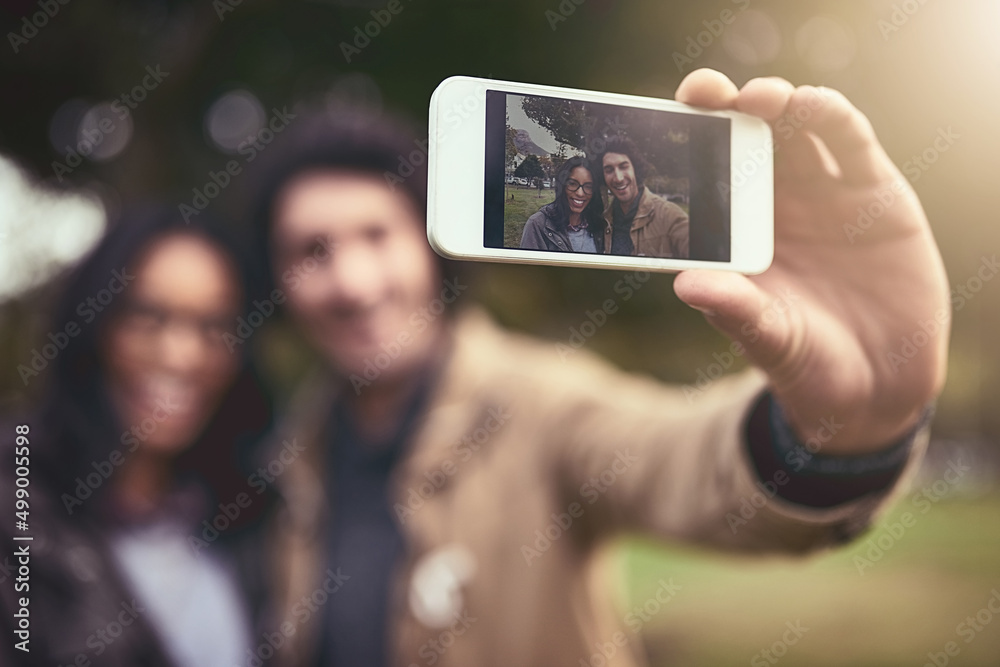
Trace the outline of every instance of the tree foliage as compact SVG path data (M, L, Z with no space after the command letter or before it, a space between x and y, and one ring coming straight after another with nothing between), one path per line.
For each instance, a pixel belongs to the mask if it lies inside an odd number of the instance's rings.
M545 173L537 155L528 155L514 171L514 176L531 179L540 178L545 178Z
M682 115L650 110L545 97L525 96L521 105L526 115L551 133L556 141L593 159L602 152L608 139L617 135L629 137L642 153L641 157L653 166L654 171L650 176L661 183L686 184L689 170L689 134L686 118ZM565 155L553 161L559 164L565 160ZM678 190L687 188L678 184Z
M509 118L508 116L505 134L505 169L509 170L514 164L515 159L518 154L518 150L514 141L517 133L517 131L509 125Z

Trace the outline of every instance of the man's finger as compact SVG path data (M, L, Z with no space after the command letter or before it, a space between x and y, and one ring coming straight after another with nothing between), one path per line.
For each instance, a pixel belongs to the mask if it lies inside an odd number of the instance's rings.
M786 358L792 336L792 311L799 308L799 295L789 288L775 296L765 291L745 276L729 272L702 270L689 270L678 275L674 282L674 291L681 300L704 313L709 323L733 340L746 346L748 358L769 373Z
M867 117L847 100L843 93L830 89L818 89L811 86L802 86L795 91L788 104L789 117L797 119L803 128L815 134L824 144L836 160L843 178L848 182L861 185L878 184L894 177L894 169L890 160L883 150Z
M780 155L776 156L776 173L780 173L781 177L791 182L801 183L817 179L822 177L839 178L841 173L839 165L819 139L809 132L805 131L799 131L788 137L782 144Z
M674 98L680 102L691 105L715 109L733 108L739 92L734 83L723 74L715 70L704 68L693 71L686 76L678 87Z
M788 106L797 88L785 79L777 77L754 78L746 83L740 91L736 104L737 110L762 118L772 125L776 156L776 170L785 179L792 181L805 181L828 175L840 168L829 169L814 137L804 130L796 118L788 113Z
M795 87L787 80L776 77L765 77L750 80L740 89L736 104L737 110L759 117L771 123L775 122L785 114L788 103L795 91Z

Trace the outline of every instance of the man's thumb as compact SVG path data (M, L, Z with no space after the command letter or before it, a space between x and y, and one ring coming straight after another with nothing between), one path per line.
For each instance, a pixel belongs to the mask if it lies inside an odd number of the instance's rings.
M792 337L790 312L797 307L797 296L788 288L784 293L772 294L762 289L746 277L736 273L706 270L689 270L678 275L674 282L674 291L683 302L704 313L708 322L727 336L745 346L748 358L766 371L781 359L787 357L787 347Z

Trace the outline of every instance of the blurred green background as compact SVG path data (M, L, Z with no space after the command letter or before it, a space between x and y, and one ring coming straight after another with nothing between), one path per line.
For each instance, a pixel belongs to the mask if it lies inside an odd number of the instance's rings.
M343 48L387 1L217 0L213 2L75 0L59 7L33 34L23 21L42 11L38 2L4 0L0 132L0 391L5 411L30 403L42 382L25 387L17 370L44 341L50 325L43 316L62 272L100 234L102 213L150 196L186 201L234 156L230 128L303 100L357 101L402 111L424 125L430 93L441 79L459 74L671 98L683 74L701 65L720 69L738 83L767 74L841 89L870 117L887 151L904 170L926 206L953 284L964 286L1000 247L998 179L1000 172L1000 42L994 34L1000 21L998 0L719 0L698 3L663 0L506 0L499 2L400 0L402 10L357 52ZM847 550L803 561L733 559L638 541L621 550L623 605L642 604L666 576L684 587L642 630L656 664L719 665L754 663L796 619L810 630L779 659L782 665L921 665L952 640L962 648L948 665L1000 665L1000 618L965 642L957 627L985 606L1000 581L1000 495L996 492L1000 434L1000 356L994 351L1000 326L1000 280L988 280L955 311L949 380L941 398L923 483L933 483L958 456L973 468L862 576L854 560L883 529L878 528ZM670 276L656 274L587 344L624 367L674 382L691 383L729 344L673 296ZM505 325L564 342L586 313L611 295L619 272L497 265L477 267L475 293ZM273 327L253 340L279 393L286 392L312 360L281 327ZM101 151L67 171L67 150L83 127L100 127L101 117L114 123ZM212 213L241 222L249 186L238 178L209 204ZM122 97L159 66L167 74L122 118ZM916 163L943 130L959 137L922 167ZM902 498L894 514L914 510L913 492Z

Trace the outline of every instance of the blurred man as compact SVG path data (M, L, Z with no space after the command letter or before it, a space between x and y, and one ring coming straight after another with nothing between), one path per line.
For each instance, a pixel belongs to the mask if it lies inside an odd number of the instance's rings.
M675 278L675 292L733 340L757 368L686 395L679 389L628 376L581 352L563 364L553 346L504 332L476 311L454 314L466 283L428 248L425 235L425 174L419 170L402 179L397 169L414 144L381 119L302 122L271 155L271 177L262 191L260 229L276 282L297 281L287 294L289 311L328 366L292 403L278 440L295 437L304 452L277 478L289 505L274 540L285 606L261 652L279 643L278 658L297 665L638 665L643 655L611 601L603 546L626 530L732 549L805 551L844 543L865 529L916 464L926 444L926 409L944 383L947 328L903 364L891 365L886 357L924 321L948 312L946 277L926 219L913 192L902 198L862 237L849 242L841 229L878 190L901 180L861 112L832 90L792 136L781 137L776 171L776 253L773 266L761 276L690 270ZM701 69L683 81L676 98L697 106L743 110L774 123L800 111L817 91L776 79L755 79L739 90L720 73Z
M648 166L631 140L614 136L596 157L598 165L594 172L600 174L611 195L605 207L605 249L609 254L671 258L689 258L689 222L687 214L677 205L651 192L643 183Z

